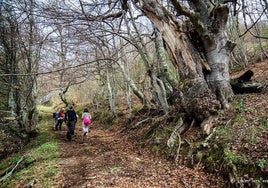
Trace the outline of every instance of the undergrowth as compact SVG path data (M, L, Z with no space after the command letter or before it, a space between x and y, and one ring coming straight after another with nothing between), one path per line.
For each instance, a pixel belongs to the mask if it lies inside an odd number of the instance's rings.
M250 181L253 180L265 179L265 175L268 168L268 162L267 158L262 158L263 154L260 152L266 150L263 148L262 139L263 134L265 134L267 130L267 119L263 117L256 117L253 119L248 115L256 109L246 107L242 98L238 98L233 104L233 108L220 113L219 114L219 120L215 124L215 132L210 134L212 137L205 147L198 147L193 156L199 163L201 160L208 172L218 173L227 179L232 187L236 187L245 186L244 182L248 181L251 187L263 185L264 182ZM206 139L200 137L201 141ZM258 152L255 150L261 150Z
M40 117L39 127L37 129L38 135L24 148L18 153L12 155L5 159L0 162L0 170L1 178L0 187L10 188L17 187L35 187L35 185L42 185L42 187L51 187L55 186L55 181L52 181L59 173L57 169L58 157L59 157L58 150L58 144L57 140L53 135L48 132L51 127L50 122L46 121L51 118L51 107L40 107L39 111L41 118Z
M257 114L255 108L246 106L243 97L237 97L233 104L232 108L228 110L221 110L218 114L218 118L213 123L214 127L209 136L204 134L199 126L194 126L184 134L180 135L181 138L174 143L177 147L175 147L175 151L170 151L167 146L167 142L177 122L175 116L171 122L170 122L154 117L154 121L142 124L138 129L132 129L131 135L145 135L143 136L136 137L136 140L140 140L150 148L151 152L157 155L162 155L169 158L172 155L176 162L180 165L187 165L191 167L204 167L207 171L224 177L231 187L245 186L244 182L249 182L250 187L261 185L263 185L264 181L251 181L254 180L265 179L268 168L268 159L265 153L266 150L262 142L268 130L268 122L266 116L254 117L251 113ZM131 127L135 127L134 123ZM256 151L256 149L261 151Z

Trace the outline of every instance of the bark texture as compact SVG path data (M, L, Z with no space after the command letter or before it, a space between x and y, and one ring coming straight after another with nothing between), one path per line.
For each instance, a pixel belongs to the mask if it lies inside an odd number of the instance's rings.
M207 13L204 16L200 17L200 21L206 25L203 32L199 32L203 43L205 56L211 70L206 74L206 80L208 83L211 90L215 93L223 108L229 108L228 101L232 98L233 94L230 83L229 68L229 63L230 59L229 56L234 47L234 44L228 40L226 32L226 25L229 13L229 10L227 6L222 4L214 5L208 1L204 1L204 3L197 3L194 7L200 12L206 10ZM201 6L204 9L199 10ZM205 7L213 7L210 9Z
M222 92L221 88L211 89L209 87L203 73L203 69L202 65L207 64L204 58L193 45L188 34L185 33L184 22L180 22L162 6L154 1L150 0L145 1L141 1L141 8L157 29L161 32L164 42L166 48L170 58L176 68L177 68L180 75L180 83L175 101L181 111L185 112L189 115L201 121L209 117L210 115L215 113L220 106L218 101L219 97L216 95ZM222 69L215 68L215 70L220 70L215 74L221 73ZM215 46L207 46L211 48ZM216 83L213 79L213 84ZM216 56L209 56L212 58ZM218 61L214 62L218 64Z

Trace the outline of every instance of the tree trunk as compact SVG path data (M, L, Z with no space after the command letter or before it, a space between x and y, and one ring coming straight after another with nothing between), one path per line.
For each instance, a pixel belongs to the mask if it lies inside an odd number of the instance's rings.
M108 92L109 104L110 109L112 112L115 117L116 115L116 108L115 104L116 106L115 97L111 86L110 75L108 68L106 74L107 88Z
M221 41L216 38L218 45L217 43L217 48L213 50L206 53L206 58L211 70L206 76L206 80L214 94L216 94L217 98L220 102L222 106L222 108L228 108L229 106L228 102L233 95L233 94L230 83L229 68L228 63L229 65L229 57L227 52L226 54L226 50L222 49L223 47Z
M204 46L204 51L206 59L210 67L210 71L206 75L206 80L214 94L216 94L218 100L220 101L222 108L228 108L229 106L228 102L233 95L232 89L230 83L229 68L230 54L234 47L233 43L227 39L226 29L226 25L229 12L228 6L222 5L217 6L219 7L214 7L210 14L211 16L209 20L206 16L203 22L210 25L212 28L206 28L206 32L210 34L200 33Z
M38 76L34 75L33 76L29 76L24 79L24 86L22 94L21 98L23 98L25 103L22 108L23 124L25 125L27 133L31 134L36 131L37 123L38 119L37 104L37 77ZM30 2L30 6L28 11L29 17L28 16L29 22L29 30L23 32L28 34L28 41L26 42L25 40L21 40L20 45L21 53L25 55L25 64L26 70L24 71L28 74L30 74L34 72L38 72L38 67L39 57L41 46L37 45L35 45L36 37L36 33L37 33L35 29L36 26L33 14L33 9L34 9L33 5L34 5L32 0Z
M157 100L157 104L161 104L162 109L164 110L165 114L168 114L169 110L169 106L167 100L166 94L166 90L165 88L162 80L158 78L157 77L155 73L152 73L150 76L153 88L153 89L152 93L154 97L152 98L155 100Z
M144 0L139 2L141 3L141 8L157 29L161 32L166 49L173 64L178 70L180 77L180 84L176 101L180 110L197 119L202 121L207 118L212 114L216 113L220 107L228 107L228 99L233 95L229 81L229 74L228 69L229 55L232 45L227 39L225 33L226 18L228 15L228 8L220 6L214 9L210 10L204 4L209 2L197 1L191 6L195 6L197 12L200 11L200 16L190 13L186 13L180 10L179 1L173 1L175 9L178 11L178 14L183 14L189 17L191 23L185 22L185 19L177 19L160 4L152 0ZM215 28L204 28L205 23L211 25L210 22L219 24L214 26Z
M66 108L68 106L70 101L67 99L66 94L68 91L71 85L71 82L68 82L67 86L64 88L64 91L62 87L60 87L59 95L61 100L65 105Z
M131 30L129 26L127 27L128 29L129 35L132 36L132 40L136 42L136 47L140 55L145 67L149 77L152 89L151 88L152 99L151 101L155 103L150 104L148 103L146 104L149 108L155 104L157 104L155 108L159 108L160 107L164 110L165 114L168 114L169 108L169 107L166 96L166 88L165 88L162 80L157 78L157 69L155 65L151 65L152 60L149 54L150 54L144 41L140 34L135 22L131 20L131 23L138 37L133 37L130 32ZM133 20L133 16L130 10L129 12L131 17ZM128 21L125 17L125 19L128 26Z
M164 47L163 39L161 34L156 28L155 30L155 45L157 56L157 73L158 77L162 80L164 85L166 89L167 94L171 94L176 86L178 82L178 80L176 80L176 77L171 69L171 63L169 59L168 58L166 50Z
M154 3L153 4L151 0L147 1L143 1L142 9L152 22L157 29L161 32L164 42L166 48L170 58L173 64L178 71L180 76L180 87L176 96L178 98L174 101L177 103L177 107L182 111L195 118L201 120L205 119L211 115L209 114L215 113L219 107L219 103L216 99L216 95L210 90L203 75L201 63L204 61L196 50L191 43L187 35L182 32L182 25L175 20L170 14L166 15L162 8L158 3Z
M134 82L129 76L126 72L121 60L119 60L118 64L120 68L123 75L124 79L127 83L130 88L131 88L133 92L139 99L142 104L146 105L148 102L148 101L145 96L142 92L143 91L140 91Z

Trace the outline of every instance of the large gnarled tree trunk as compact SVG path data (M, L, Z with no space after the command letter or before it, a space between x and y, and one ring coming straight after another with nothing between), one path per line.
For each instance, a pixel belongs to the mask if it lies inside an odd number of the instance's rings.
M233 43L227 41L225 30L228 14L228 8L224 5L214 5L209 1L194 1L190 6L195 10L193 11L187 9L176 1L172 1L178 15L183 15L187 17L187 22L185 18L179 20L159 3L153 0L144 0L139 2L141 9L161 33L170 58L175 66L178 70L180 75L180 85L178 89L179 97L177 102L179 108L187 114L197 119L202 121L214 113L221 107L228 107L228 100L233 95L229 81L229 74L228 70L229 54ZM194 36L190 34L194 32Z

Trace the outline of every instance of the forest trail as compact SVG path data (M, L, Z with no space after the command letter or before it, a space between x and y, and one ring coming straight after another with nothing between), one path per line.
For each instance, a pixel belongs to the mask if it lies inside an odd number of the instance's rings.
M113 125L107 128L95 121L90 128L89 136L87 141L83 143L82 136L81 120L76 125L75 136L71 142L67 141L65 134L66 125L63 125L64 130L60 131L52 131L59 139L60 159L57 167L60 173L56 178L55 182L58 182L58 187L84 187L109 188L107 187L130 188L134 187L137 188L161 188L165 187L172 188L181 188L224 187L224 180L215 175L205 173L201 168L197 169L193 169L182 166L176 166L173 160L167 160L155 155L147 148L142 149L138 147L134 143L123 130L123 126L117 125ZM266 88L264 92L260 93L243 95L245 107L257 110L251 111L244 110L245 117L247 121L251 122L250 126L258 126L258 121L255 122L256 117L262 117L267 118L268 105L267 100L268 93ZM268 61L264 61L253 65L249 67L254 71L254 75L253 79L267 84L268 72ZM254 143L254 148L263 148L263 143L268 140L263 140L258 143ZM252 156L264 156L262 152L253 152ZM244 70L232 74L232 76L237 76L246 70Z
M173 161L168 161L155 156L147 150L142 151L135 147L131 141L127 139L127 137L122 134L119 128L113 128L105 129L96 123L93 123L89 134L88 140L83 142L82 137L81 122L78 122L74 138L71 142L66 139L65 134L65 130L54 132L59 139L60 155L60 160L58 164L58 169L61 174L57 177L58 187L106 187L130 187L141 188L145 187L149 188L154 187L185 187L189 188L198 187L223 187L223 181L221 178L214 175L203 172L202 169L192 169L181 166L175 166Z

